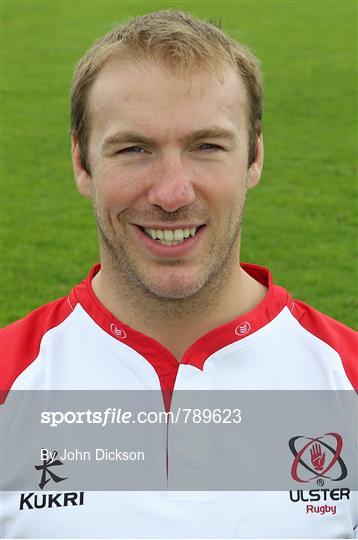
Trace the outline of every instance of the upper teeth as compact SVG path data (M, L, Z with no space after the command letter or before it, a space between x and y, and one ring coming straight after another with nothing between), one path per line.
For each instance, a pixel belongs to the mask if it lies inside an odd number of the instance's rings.
M153 239L157 239L167 241L165 242L179 241L179 242L189 237L190 236L194 236L198 228L194 227L194 228L181 229L171 230L160 230L144 228L144 232L148 235Z

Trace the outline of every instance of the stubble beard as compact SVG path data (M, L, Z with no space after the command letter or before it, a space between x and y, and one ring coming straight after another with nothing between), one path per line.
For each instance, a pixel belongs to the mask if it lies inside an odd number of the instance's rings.
M218 251L212 246L219 246L222 241L218 234L214 239L207 258L209 267L213 257L216 261L207 272L203 271L202 276L193 283L191 287L172 287L170 291L159 290L150 282L151 280L145 270L140 268L140 261L136 261L126 246L131 240L122 241L117 237L112 240L94 204L94 210L99 236L101 256L108 264L113 287L120 292L120 296L125 297L126 302L133 304L137 309L141 306L148 314L155 315L159 313L163 316L170 319L186 314L196 314L215 306L229 280L235 266L239 263L241 228L245 202L245 197L240 207L237 223L228 240ZM181 262L168 259L162 263L167 265L169 273L171 268L181 264Z

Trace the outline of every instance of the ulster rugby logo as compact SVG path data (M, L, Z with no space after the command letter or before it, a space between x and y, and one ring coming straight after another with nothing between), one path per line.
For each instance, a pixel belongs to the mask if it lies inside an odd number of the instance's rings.
M306 483L310 481L318 479L322 483L324 478L334 481L340 481L347 477L347 469L345 464L340 456L343 445L343 441L341 435L334 433L328 433L316 438L311 438L303 436L297 436L290 439L289 443L289 447L294 456L294 460L291 469L291 475L294 480L301 483Z

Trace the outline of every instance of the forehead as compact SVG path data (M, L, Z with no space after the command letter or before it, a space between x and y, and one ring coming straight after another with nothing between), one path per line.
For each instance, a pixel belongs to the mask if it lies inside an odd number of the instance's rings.
M213 124L229 128L246 124L248 101L246 91L240 76L231 67L226 65L217 73L203 69L190 74L180 73L169 68L150 61L133 63L113 59L108 61L99 73L90 92L87 106L90 130L107 136L110 132L123 128L138 129L144 130L147 135L166 136L173 132L181 134L191 129L204 129Z

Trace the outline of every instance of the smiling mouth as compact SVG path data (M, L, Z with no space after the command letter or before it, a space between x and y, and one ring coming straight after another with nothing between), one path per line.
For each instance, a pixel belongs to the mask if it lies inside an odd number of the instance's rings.
M172 246L183 243L189 239L195 236L196 234L203 226L199 226L197 227L171 230L167 229L163 229L141 228L145 234L153 240L163 245L168 246Z

